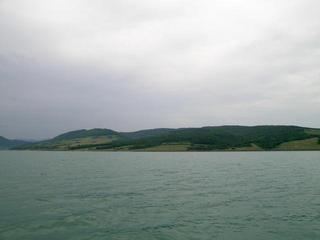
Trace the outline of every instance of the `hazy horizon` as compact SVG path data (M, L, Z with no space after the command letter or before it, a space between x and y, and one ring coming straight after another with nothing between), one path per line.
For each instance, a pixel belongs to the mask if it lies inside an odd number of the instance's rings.
M20 138L43 139L52 137L71 130L96 128L107 128L119 131L133 131L142 129L192 127L228 125L293 125L318 128L320 116L320 16L318 12L320 2L315 0L240 0L218 1L165 0L161 1L145 0L128 1L118 0L71 0L67 1L29 0L1 0L0 8L0 135L9 138Z

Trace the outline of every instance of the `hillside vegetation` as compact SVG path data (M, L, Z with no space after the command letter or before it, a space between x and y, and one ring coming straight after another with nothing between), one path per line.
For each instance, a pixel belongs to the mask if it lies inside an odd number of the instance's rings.
M309 139L292 141L283 143L276 147L277 150L289 150L293 149L298 150L320 150L319 138L311 138Z
M135 132L118 132L108 129L102 129L80 130L64 133L50 140L35 143L17 147L16 149L51 150L97 150L120 151L249 151L272 150L320 150L320 145L319 141L320 134L320 130L295 126L255 126L251 127L245 126L221 126L217 127L188 128L174 129L167 128L143 130Z
M27 144L29 142L22 140L13 140L5 138L1 136L0 137L0 150L3 150L12 148Z

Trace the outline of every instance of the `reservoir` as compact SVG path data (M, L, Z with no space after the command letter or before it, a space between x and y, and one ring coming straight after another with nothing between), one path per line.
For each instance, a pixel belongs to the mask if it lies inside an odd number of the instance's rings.
M199 239L203 240L220 239L250 239L269 240L320 239L320 152L207 152L163 153L116 152L0 151L0 240L36 239L56 240L67 239L81 240L90 239L134 240Z

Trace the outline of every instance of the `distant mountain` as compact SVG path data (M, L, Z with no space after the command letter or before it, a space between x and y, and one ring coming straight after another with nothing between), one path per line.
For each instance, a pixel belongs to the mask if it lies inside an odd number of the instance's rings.
M182 128L176 129L164 128L143 130L134 132L119 132L108 129L103 129L79 130L65 133L53 138L53 139L16 147L18 149L51 150L97 150L120 151L248 151L271 150L320 150L320 129L307 128L296 126L222 126L215 127L210 126L199 128Z
M1 136L0 137L0 150L8 149L20 146L26 144L30 143L29 142L24 140L12 140L5 138Z

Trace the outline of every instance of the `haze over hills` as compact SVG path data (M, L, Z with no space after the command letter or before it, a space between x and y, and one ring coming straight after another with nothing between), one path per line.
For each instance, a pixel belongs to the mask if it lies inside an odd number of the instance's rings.
M13 139L15 140L8 139L4 137L0 136L0 150L13 148L16 147L30 143L32 142L30 141L23 140L19 140Z
M87 130L83 129L64 133L49 140L41 141L35 143L13 146L12 149L29 150L96 150L119 151L222 151L248 151L271 150L320 150L320 129L308 128L296 126L221 126L213 127L209 126L198 128L180 128L176 129L170 128L163 128L142 130L133 132L119 132L108 129L99 129L99 128Z

